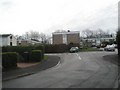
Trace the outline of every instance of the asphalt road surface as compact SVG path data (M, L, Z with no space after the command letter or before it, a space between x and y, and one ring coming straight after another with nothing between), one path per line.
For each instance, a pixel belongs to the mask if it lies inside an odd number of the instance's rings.
M3 88L113 88L116 86L118 78L118 66L108 61L103 59L103 56L113 54L115 54L115 52L96 51L92 52L84 52L72 53L68 53L58 54L59 57L60 55L61 59L61 63L58 65L54 67L49 69L32 75L19 78L3 82Z

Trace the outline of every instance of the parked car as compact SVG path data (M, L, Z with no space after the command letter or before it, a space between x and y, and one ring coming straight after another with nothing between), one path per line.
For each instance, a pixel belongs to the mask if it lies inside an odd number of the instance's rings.
M108 45L103 49L106 51L115 51L115 46L113 45Z
M117 48L117 44L111 44L116 48Z
M100 47L104 48L105 47L108 45L104 44L100 44Z
M79 48L77 47L71 47L70 51L71 53L74 52L78 52L79 50Z

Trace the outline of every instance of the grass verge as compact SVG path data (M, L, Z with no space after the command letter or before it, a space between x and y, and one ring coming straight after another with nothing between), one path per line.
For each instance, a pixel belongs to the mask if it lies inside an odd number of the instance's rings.
M79 50L81 51L97 51L97 48L83 48L81 49Z
M48 58L48 56L46 55L44 55L44 60L47 60Z

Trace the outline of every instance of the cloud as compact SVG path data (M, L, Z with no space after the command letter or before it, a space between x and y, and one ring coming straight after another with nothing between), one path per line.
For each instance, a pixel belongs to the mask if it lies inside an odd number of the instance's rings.
M7 11L11 8L13 4L12 1L6 0L2 1L4 0L1 0L0 3L0 10L3 12Z
M96 10L91 11L91 14L90 12L86 13L87 12L83 13L83 11L81 14L81 11L76 14L73 18L69 19L70 20L66 23L64 23L60 25L53 26L51 29L55 29L54 30L58 28L58 29L62 29L66 30L68 29L75 30L79 30L81 31L87 28L93 29L91 30L102 28L100 29L106 30L110 30L112 32L117 29L117 24L118 26L117 22L118 18L118 5L116 4L111 4L106 7L102 9Z
M67 29L74 30L81 30L87 28L95 28L100 27L105 28L103 27L111 28L115 27L116 23L116 15L114 11L116 9L109 9L119 0L104 0L104 2L100 0L0 0L0 27L1 33L7 33L22 34L25 32L30 30L34 30L45 33L51 33L56 30L58 29L62 29L69 30ZM114 24L111 23L111 24L108 22L113 22Z

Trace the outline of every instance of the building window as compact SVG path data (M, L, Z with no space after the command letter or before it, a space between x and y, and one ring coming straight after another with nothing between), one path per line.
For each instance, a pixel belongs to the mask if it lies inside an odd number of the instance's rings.
M67 44L67 35L65 34L63 34L63 43L66 44Z
M21 43L18 44L21 45Z

